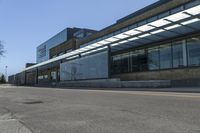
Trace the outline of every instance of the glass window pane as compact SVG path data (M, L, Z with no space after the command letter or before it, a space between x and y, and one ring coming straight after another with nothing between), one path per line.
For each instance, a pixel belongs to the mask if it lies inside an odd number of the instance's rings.
M111 71L112 69L112 74L119 74L120 72L121 60L121 56L113 56L112 59L112 67Z
M185 8L188 9L195 6L200 4L200 1L199 0L196 0L192 1L190 3L186 4Z
M174 9L171 10L171 14L176 14L174 13L181 12L184 8L184 6L179 6L181 7L178 7Z
M155 16L150 18L146 21L151 22L156 21L158 18L158 16Z
M131 60L132 72L138 72L139 71L138 62L138 52L136 51L132 51L134 52L131 52L130 56Z
M122 54L121 57L121 73L126 73L130 70L128 70L129 59L129 55L127 52L126 54Z
M166 12L165 12L159 15L158 18L163 18L170 15L170 12L168 11Z
M131 60L131 62L132 72L137 72L149 70L147 68L147 61L148 63L147 58L147 56L145 52L145 50L138 50L131 52L130 56Z
M159 68L159 48L157 47L153 48L148 49L148 66L149 70L158 70Z
M173 68L177 68L182 67L184 66L183 59L183 47L184 49L182 41L179 42L176 42L172 44L173 46L172 45L173 51Z
M172 68L172 52L171 45L162 45L164 46L160 46L160 69L167 69Z
M200 64L200 37L196 37L194 38L188 39L187 42L188 58L188 62L189 66L199 66Z
M147 64L148 62L147 56L145 52L145 50L138 50L138 61L139 67L139 71L144 71L148 70Z
M145 19L144 21L139 22L138 25L139 26L145 25L147 23Z

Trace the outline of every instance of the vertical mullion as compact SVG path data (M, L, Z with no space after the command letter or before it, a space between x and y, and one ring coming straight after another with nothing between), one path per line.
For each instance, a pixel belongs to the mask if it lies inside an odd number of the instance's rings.
M171 45L171 69L174 68L174 62L172 61L174 61L173 48L173 43L172 41L170 47Z
M159 69L157 70L161 70L161 58L160 51L160 47L159 45L158 50L159 62Z

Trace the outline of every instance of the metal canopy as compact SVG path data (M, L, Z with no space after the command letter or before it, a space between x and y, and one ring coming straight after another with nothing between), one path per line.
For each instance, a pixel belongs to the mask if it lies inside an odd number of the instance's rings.
M25 71L33 69L50 63L64 59L71 59L80 55L85 55L102 50L107 49L107 46L109 46L113 49L119 49L128 48L132 46L141 45L148 43L153 42L175 36L181 35L192 32L192 31L196 31L200 30L200 5L198 5L193 7L174 14L168 16L154 21L141 26L137 26L137 27L131 29L129 28L125 31L119 33L119 34L115 35L111 34L108 38L104 37L100 40L89 45L65 54L49 60L35 65L25 69Z

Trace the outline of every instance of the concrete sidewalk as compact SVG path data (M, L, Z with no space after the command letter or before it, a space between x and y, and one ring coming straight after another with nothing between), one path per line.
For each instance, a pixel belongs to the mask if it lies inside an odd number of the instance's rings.
M200 93L200 87L181 87L173 88L175 87L161 88L117 88L119 87L115 88L103 88L87 87L74 87L58 86L36 86L36 88L38 87L49 88L49 87L61 89L73 89L78 90L76 89L87 90L111 90L115 91L113 90L120 91L145 91L162 92L173 92L190 93ZM0 85L1 88L11 88L14 87L12 88L20 87L18 88L23 87L29 87L27 86L15 86L8 84L3 84L5 85Z

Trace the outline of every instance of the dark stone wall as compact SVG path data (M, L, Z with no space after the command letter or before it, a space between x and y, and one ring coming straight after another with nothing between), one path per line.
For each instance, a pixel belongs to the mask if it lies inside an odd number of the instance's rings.
M64 52L65 54L66 51L71 49L72 50L78 49L77 48L76 43L76 39L72 39L66 42L64 42L64 43L50 49L50 60L53 56L57 56L61 53Z
M200 67L193 67L195 68L190 68L176 69L166 70L158 71L142 72L130 73L124 74L112 75L112 78L120 78L120 79L125 81L128 80L128 81L131 80L178 80L195 79L200 79Z

